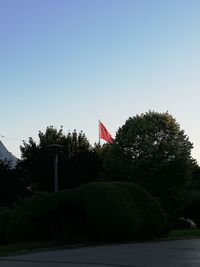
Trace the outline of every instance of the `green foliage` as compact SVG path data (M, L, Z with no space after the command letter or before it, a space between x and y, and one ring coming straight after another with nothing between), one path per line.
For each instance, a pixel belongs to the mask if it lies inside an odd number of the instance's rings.
M172 230L169 235L168 238L171 239L180 238L184 239L182 238L187 239L192 237L196 238L199 238L200 236L200 230L198 229L182 229L180 230Z
M125 196L122 190L111 183L102 183L98 184L94 183L96 184L85 185L82 189L83 198L85 203L86 215L88 220L89 228L88 226L90 238L97 240L116 240L127 239L127 237L131 239L135 236L142 224L142 222L137 210L133 210L129 202L130 200L130 196Z
M48 233L49 235L48 229L49 225L44 221L42 223L42 220L47 213L52 211L54 207L52 207L51 197L49 194L40 192L42 193L37 193L33 195L22 200L22 202L11 219L9 224L7 228L7 232L8 240L12 242L21 241L33 240L48 239ZM39 221L38 218L41 216L42 217Z
M104 160L106 157L110 152L112 148L112 144L108 143L106 143L102 145L95 143L94 146L93 150L96 166L97 171L97 175L98 179L95 181L103 181L104 175L103 168L104 170Z
M13 217L7 229L9 240L16 242L36 240L59 239L69 241L76 241L95 240L132 240L136 238L149 238L158 235L166 224L166 218L160 206L154 198L143 189L131 183L91 183L78 188L51 194L51 195L42 193L34 195L24 200L16 213Z
M94 183L83 186L82 189L83 198L85 202L85 207L91 236L95 239L106 240L132 240L136 238L140 239L143 238L149 238L158 235L164 227L166 223L166 219L161 207L153 197L143 189L140 187L131 183L123 183L113 182L111 183Z
M10 207L14 205L18 200L21 194L22 196L23 194L23 185L23 181L20 176L17 170L13 169L10 168L9 162L3 161L0 160L0 208L4 206Z
M200 166L196 163L198 162L194 162L192 170L192 185L191 185L193 190L195 190L199 191L200 189Z
M108 153L104 162L104 168L105 176L109 176L111 180L132 181L144 187L156 197L160 199L163 206L170 213L174 213L177 209L184 198L186 188L189 184L191 179L191 173L193 162L191 155L191 150L193 146L189 139L176 121L168 112L162 113L152 112L148 112L128 119L124 125L117 132L115 141L109 154Z
M75 130L64 135L62 127L58 130L51 126L47 128L45 133L39 131L39 144L37 144L31 137L28 143L24 142L23 146L21 146L22 158L21 162L19 162L18 167L23 173L24 177L29 183L30 187L34 190L38 190L52 192L54 188L54 183L53 158L54 152L47 145L55 144L62 145L63 149L59 154L59 163L58 167L59 173L59 190L63 189L75 187L87 182L93 181L97 175L97 163L95 154L83 132L77 133Z
M0 244L8 243L6 242L8 241L7 234L7 227L10 222L11 219L15 212L15 211L14 207L13 209L6 207L2 207L0 210Z
M34 241L39 240L51 240L58 239L62 240L73 241L76 237L75 235L79 234L81 236L83 226L82 213L80 198L79 190L78 188L51 194L45 193L37 193L23 200L21 205L18 209L16 213L13 217L9 225L7 230L8 236L9 241L14 242Z
M78 241L85 241L86 235L86 230L87 226L84 209L83 203L81 199L80 192L80 187L78 188L72 189L52 194L53 201L57 203L57 209L55 210L56 216L56 220L51 221L51 224L53 224L53 228L55 229L56 237L61 240L66 240L71 242Z

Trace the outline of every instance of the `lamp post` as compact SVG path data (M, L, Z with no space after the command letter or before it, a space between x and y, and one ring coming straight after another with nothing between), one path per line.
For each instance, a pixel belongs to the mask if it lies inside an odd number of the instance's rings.
M52 151L54 155L54 192L58 192L58 157L59 151L61 151L63 147L64 146L57 144L50 144L52 145L47 145L47 148L50 148Z

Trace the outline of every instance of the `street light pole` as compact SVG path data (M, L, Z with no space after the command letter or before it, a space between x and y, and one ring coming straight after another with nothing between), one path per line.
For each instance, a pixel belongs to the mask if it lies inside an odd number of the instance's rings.
M58 153L56 153L54 157L54 191L57 192L58 192Z
M52 150L54 154L55 152L54 157L54 192L58 192L58 157L59 149L60 151L63 147L62 145L56 144L50 144L52 145L47 145L47 148L53 149Z

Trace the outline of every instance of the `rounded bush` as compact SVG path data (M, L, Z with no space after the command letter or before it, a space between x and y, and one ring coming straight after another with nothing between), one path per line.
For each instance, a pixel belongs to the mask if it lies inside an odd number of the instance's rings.
M90 231L89 233L92 238L106 240L131 240L137 238L137 239L150 238L154 236L158 236L166 224L166 217L162 209L156 200L142 188L132 183L116 182L107 182L103 183L93 183L82 186L81 190L87 216Z

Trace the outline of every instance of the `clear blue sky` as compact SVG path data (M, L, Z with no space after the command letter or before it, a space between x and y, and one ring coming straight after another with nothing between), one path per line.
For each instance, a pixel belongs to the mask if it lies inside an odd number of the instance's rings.
M98 138L98 119L101 119L113 136L129 117L150 110L162 112L169 111L176 119L194 144L193 155L200 163L200 125L199 121L200 107L200 4L200 0L168 0L164 1L156 0L0 0L0 105L1 117L0 134L27 140L30 135L36 140L39 129L45 132L46 126L53 125L59 128L62 124L65 132L75 129L84 131L92 145ZM20 156L19 146L22 142L1 138L0 139L13 154Z

